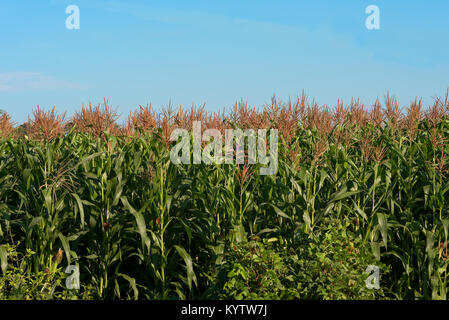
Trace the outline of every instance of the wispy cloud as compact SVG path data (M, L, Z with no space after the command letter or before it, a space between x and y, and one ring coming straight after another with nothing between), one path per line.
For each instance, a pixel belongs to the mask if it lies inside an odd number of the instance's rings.
M57 78L40 73L32 72L14 71L12 72L0 73L0 92L25 92L29 91L38 92L59 91L70 90L85 90L89 88L85 85L74 82L57 79Z

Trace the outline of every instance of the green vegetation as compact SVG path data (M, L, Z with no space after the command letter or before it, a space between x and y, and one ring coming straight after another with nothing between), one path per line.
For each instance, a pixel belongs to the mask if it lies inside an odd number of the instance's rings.
M181 112L156 118L149 108L142 108L129 121L133 127L120 127L107 120L109 124L94 131L93 125L79 123L91 119L101 125L101 118L77 116L68 132L62 123L53 126L52 121L64 121L51 113L37 112L23 134L5 133L0 141L0 299L220 299L447 299L449 262L447 247L449 220L448 140L449 136L448 101L438 100L425 114L416 100L405 114L400 113L395 100L387 97L385 110L378 104L369 112L357 104L338 108L335 113L306 104L305 99L283 104L274 99L272 105L260 113L239 105L227 119L207 116L196 110L187 115ZM279 146L279 170L275 176L258 175L259 165L175 165L170 162L168 137L172 127L187 127L195 118L204 121L204 127L228 127L279 128L281 140ZM69 265L79 265L81 290L65 290L65 268ZM380 290L366 289L367 265L380 267ZM89 110L93 114L111 112L106 109Z

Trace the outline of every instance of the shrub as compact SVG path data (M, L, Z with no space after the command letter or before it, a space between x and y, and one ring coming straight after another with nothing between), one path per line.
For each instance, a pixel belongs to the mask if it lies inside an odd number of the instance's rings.
M369 275L365 271L369 265L379 266L381 277L389 272L388 267L376 260L369 244L363 244L362 238L351 232L351 223L346 219L333 219L323 220L319 233L312 236L312 238L307 240L308 244L300 247L296 250L297 254L289 256L290 265L296 272L296 281L301 284L301 297L307 299L373 299L385 296L385 288L380 278L380 289L367 289L366 282Z
M285 263L286 261L285 256L281 253L276 251L274 247L268 241L260 242L251 241L245 243L232 246L225 255L226 263L224 269L227 273L227 280L223 287L223 291L222 298L231 299L249 299L253 300L266 299L290 299L299 298L299 292L296 286L294 275Z
M88 299L92 298L91 290L84 287L82 291L69 290L65 288L65 281L67 276L56 262L51 270L47 269L32 273L27 273L27 265L31 259L36 253L27 248L26 254L19 254L17 250L17 246L6 245L2 247L6 250L9 261L8 268L0 277L0 300L40 300L63 299Z

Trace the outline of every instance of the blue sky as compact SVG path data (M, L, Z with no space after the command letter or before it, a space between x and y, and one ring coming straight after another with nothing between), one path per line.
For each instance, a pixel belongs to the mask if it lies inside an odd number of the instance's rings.
M377 96L382 97L389 91L405 106L417 95L429 104L434 96L444 94L449 84L449 2L445 0L413 1L352 0L348 1L322 0L295 1L279 0L232 0L144 1L70 0L10 1L0 0L0 109L6 110L18 124L25 121L38 104L45 109L53 107L69 116L84 104L101 102L105 96L124 117L133 109L151 102L155 108L172 102L174 106L205 105L211 111L231 107L234 102L242 98L252 105L259 107L268 102L273 93L284 100L298 96L303 90L322 104L335 105L339 97L346 103L354 96L368 105L373 104ZM368 30L365 26L365 8L372 3L380 8L380 30ZM73 4L80 8L80 30L69 30L65 28L66 7Z

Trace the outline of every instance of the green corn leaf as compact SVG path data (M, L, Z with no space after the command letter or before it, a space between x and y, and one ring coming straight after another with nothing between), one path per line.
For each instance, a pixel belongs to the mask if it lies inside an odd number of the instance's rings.
M444 230L445 238L445 242L447 242L448 236L449 223L449 219L442 219L442 222Z
M143 242L149 251L151 244L150 240L147 234L147 232L145 220L142 214L141 213L136 211L129 203L126 197L123 196L120 198L123 204L130 212L135 218L137 225L138 229L138 233L139 233Z
M8 264L8 253L6 248L4 245L0 245L0 266L3 274L6 274L6 272Z
M427 231L426 234L426 249L425 249L428 254L432 249L434 245L435 240L435 236L434 232L430 231Z
M133 290L134 294L134 299L137 300L138 300L139 291L138 290L136 284L136 280L133 278L125 274L119 273L117 273L117 276L119 276L123 278L128 281L130 285Z
M192 281L197 287L197 279L193 269L193 265L191 256L187 253L185 249L179 246L175 245L174 247L183 259L185 263L187 273L187 277L189 290L191 290L192 286Z
M30 230L36 225L41 222L43 218L41 217L35 217L35 219L34 217L28 226L28 230Z
M361 192L361 190L349 191L345 191L347 190L346 185L343 189L334 194L332 198L331 197L331 202L335 202L346 198L357 194Z
M58 236L61 241L62 245L64 249L64 252L68 262L68 266L69 265L71 264L71 260L70 249L69 243L67 239L62 233L58 233Z
M271 203L264 203L270 205L275 211L277 215L286 219L290 219L292 218L288 216L285 212L280 209L275 205Z
M80 198L77 194L73 193L72 194L73 197L77 203L79 212L80 212L81 228L82 229L84 229L85 222L84 208L82 202Z
M377 214L379 226L381 234L385 248L387 248L388 237L388 233L387 232L388 228L386 216L382 213L378 212Z

